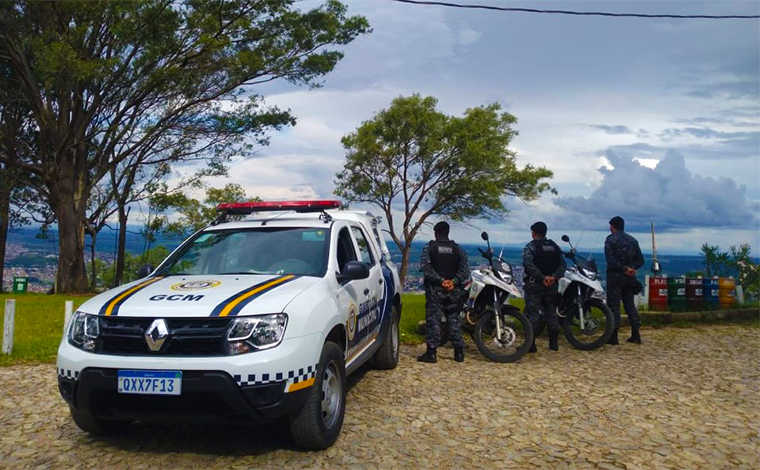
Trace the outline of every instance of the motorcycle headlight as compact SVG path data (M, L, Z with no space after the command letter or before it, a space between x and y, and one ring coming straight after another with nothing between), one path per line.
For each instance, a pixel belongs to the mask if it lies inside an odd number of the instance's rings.
M498 265L499 270L501 274L502 279L508 283L512 281L512 270L511 265L505 262L499 262Z
M583 268L581 270L584 275L591 280L596 280L597 276L597 272L587 269Z
M227 335L228 353L231 355L241 354L255 350L262 350L275 347L282 341L287 324L288 318L286 314L282 314L261 315L237 318L233 321L228 330Z
M71 321L69 328L68 335L69 343L81 349L88 351L94 351L96 346L96 340L99 335L99 319L97 315L90 315L80 311L77 311Z

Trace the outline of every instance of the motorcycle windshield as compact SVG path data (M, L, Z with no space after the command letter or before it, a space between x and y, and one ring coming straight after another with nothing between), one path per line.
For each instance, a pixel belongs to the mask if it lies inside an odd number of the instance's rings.
M595 260L589 260L579 255L576 255L575 263L579 268L587 270L596 273L598 273L597 265Z

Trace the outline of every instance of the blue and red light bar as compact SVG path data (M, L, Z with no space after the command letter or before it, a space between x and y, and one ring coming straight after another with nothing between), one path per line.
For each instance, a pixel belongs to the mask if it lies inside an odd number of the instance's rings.
M233 203L222 203L217 206L217 211L229 214L250 214L254 212L281 211L285 211L292 210L296 212L319 212L327 210L340 208L341 204L339 200L297 200L295 201L269 201L255 202Z

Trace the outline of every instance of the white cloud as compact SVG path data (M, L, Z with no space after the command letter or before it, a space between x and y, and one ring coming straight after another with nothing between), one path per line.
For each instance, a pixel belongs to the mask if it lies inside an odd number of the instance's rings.
M472 44L478 41L482 34L479 32L469 28L463 28L458 33L458 40L459 44L464 46Z
M718 178L695 176L686 168L684 158L679 152L671 151L652 169L627 156L608 151L606 156L613 168L599 168L604 177L601 184L590 197L574 197L558 198L557 203L565 209L603 218L621 214L631 227L648 227L651 220L665 230L680 230L698 227L711 228L732 228L745 229L758 226L759 202L747 199L745 188L737 186L732 179L725 177Z

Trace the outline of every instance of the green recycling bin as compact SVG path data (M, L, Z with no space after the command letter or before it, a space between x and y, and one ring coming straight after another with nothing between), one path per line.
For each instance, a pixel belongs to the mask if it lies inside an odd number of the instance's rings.
M26 293L28 286L28 277L14 277L13 280L12 293Z
M670 311L676 311L678 312L687 310L686 283L686 279L682 277L680 278L668 278L668 306Z

